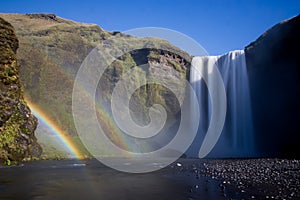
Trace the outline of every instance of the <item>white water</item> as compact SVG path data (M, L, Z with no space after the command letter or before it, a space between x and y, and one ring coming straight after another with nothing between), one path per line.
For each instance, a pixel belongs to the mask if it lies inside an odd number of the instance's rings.
M254 146L253 129L251 109L251 104L249 92L248 79L244 51L240 50L236 50L221 56L212 56L194 57L192 63L190 75L190 81L193 88L197 95L200 111L200 119L197 137L193 145L202 146L199 153L199 157L205 147L207 155L213 157L245 157L254 155ZM219 81L217 76L212 73L213 68L221 75L224 85L214 84ZM216 126L220 126L225 119L224 129L220 129L219 134L217 128L211 128ZM222 100L222 88L225 88L226 94ZM206 146L213 145L212 151ZM191 106L196 105L193 101ZM192 118L195 113L192 113Z

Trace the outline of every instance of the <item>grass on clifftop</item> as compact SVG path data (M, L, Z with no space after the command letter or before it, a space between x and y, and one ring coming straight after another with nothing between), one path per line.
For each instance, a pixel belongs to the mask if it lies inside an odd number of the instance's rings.
M103 30L98 26L94 24L85 24L63 19L52 15L39 14L33 15L7 14L0 14L0 16L10 22L15 28L20 45L17 55L21 68L20 78L24 88L24 93L34 104L40 108L60 127L72 137L83 153L88 155L78 140L72 116L72 93L74 78L78 69L88 53L102 41L106 40L114 35L121 38L117 43L111 44L111 48L106 53L113 54L121 49L125 49L134 46L145 47L145 45L154 49L168 49L178 55L185 55L184 58L189 61L189 55L164 40L153 38L138 38L126 35L107 32ZM112 94L109 93L124 72L132 67L139 65L138 59L129 53L116 60L107 71L107 83L99 86L103 89L102 97L109 102ZM146 98L151 97L148 103L158 102L166 105L168 101L164 101L164 97L170 97L164 88L153 85L148 87L147 91L145 86L135 93L136 99L147 104ZM179 65L173 56L166 58L161 51L154 51L147 55L143 55L148 62L163 62L165 67L171 67L180 73L184 78L189 67ZM44 143L43 147L44 151L43 156L50 157L61 157L65 156L51 145ZM142 81L148 72L145 70L142 77L135 75L136 81ZM138 111L147 111L146 105L136 105ZM168 110L172 110L171 105L174 101L170 101ZM178 77L173 76L175 84ZM169 75L168 79L172 80L172 75Z

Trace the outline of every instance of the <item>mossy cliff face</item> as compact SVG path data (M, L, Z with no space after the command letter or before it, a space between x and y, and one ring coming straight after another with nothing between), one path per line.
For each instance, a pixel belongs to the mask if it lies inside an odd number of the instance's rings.
M112 54L120 48L127 48L135 45L141 47L140 50L129 52L120 57L108 67L99 83L99 91L104 101L104 104L109 106L112 91L122 75L128 70L143 64L149 65L146 69L139 68L143 72L135 76L135 81L140 81L153 74L160 75L164 80L172 82L173 81L176 88L183 89L183 81L187 77L191 57L186 53L173 46L166 41L152 38L138 38L126 35L116 32L108 32L93 24L85 24L71 21L60 18L52 14L30 14L26 15L12 14L0 14L15 27L20 43L20 47L17 56L22 66L21 73L21 80L24 85L24 91L25 95L41 108L63 129L71 135L75 135L76 131L73 123L72 112L72 92L75 75L81 64L90 51L103 41L108 39L113 36L119 36L122 44L110 44L110 50L109 54ZM135 118L139 121L147 121L147 116L148 107L155 103L162 104L170 115L176 118L180 109L179 104L175 96L171 94L171 91L157 85L148 85L137 90L132 99L131 103L136 112ZM159 68L163 68L166 73L159 73ZM147 44L149 48L143 48L142 44ZM168 49L169 51L165 51L159 49ZM106 130L110 131L109 125Z
M1 18L0 19L0 164L6 163L10 164L11 161L20 161L24 158L38 157L41 153L41 149L36 140L34 134L37 124L37 119L32 114L25 101L24 102L22 87L19 78L19 65L16 58L16 53L18 46L18 41L13 28L10 24Z

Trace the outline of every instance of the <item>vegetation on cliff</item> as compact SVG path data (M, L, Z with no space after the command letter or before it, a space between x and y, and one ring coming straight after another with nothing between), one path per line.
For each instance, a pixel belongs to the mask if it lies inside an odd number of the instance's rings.
M24 85L24 95L38 106L66 132L70 135L76 136L76 132L73 121L72 112L72 92L75 75L81 64L90 51L103 41L113 36L121 37L121 44L110 44L110 50L109 54L113 54L120 48L127 48L134 45L142 47L138 50L130 52L120 57L108 67L99 83L99 91L105 107L109 107L112 90L122 75L128 70L143 64L149 65L146 69L140 68L141 73L134 75L136 81L140 81L154 73L158 73L158 65L166 70L169 74L163 78L176 84L182 85L183 84L181 79L186 77L188 73L190 59L189 55L164 40L153 38L138 38L130 36L117 32L108 32L93 24L87 24L79 23L63 19L58 17L53 14L29 14L25 15L15 14L1 14L0 16L10 22L15 28L20 44L17 56L22 66L21 71L21 80ZM153 84L142 87L136 92L131 102L136 111L135 119L143 121L147 120L147 116L148 107L154 103L158 103L163 105L171 116L175 118L179 111L179 103L170 90L158 85ZM111 133L111 122L105 122L104 117L99 116L101 123L106 123L107 131ZM144 49L140 44L147 44L147 47L153 47ZM171 69L175 69L178 73L173 74ZM168 49L169 51L161 50L159 49ZM42 144L42 146L47 146L47 144Z
M25 158L31 158L40 156L41 152L41 148L37 143L34 133L37 125L37 120L31 113L31 112L23 98L23 89L20 82L19 75L19 71L20 67L16 58L16 53L18 46L18 41L15 35L13 27L7 22L0 17L0 164L5 163L9 165L13 162L18 162Z

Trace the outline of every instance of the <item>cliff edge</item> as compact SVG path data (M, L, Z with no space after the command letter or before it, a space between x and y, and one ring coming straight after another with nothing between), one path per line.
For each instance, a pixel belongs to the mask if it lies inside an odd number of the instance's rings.
M16 54L19 44L13 28L11 24L1 18L0 19L0 164L9 164L12 162L18 162L25 158L37 157L41 154L42 150L35 137L34 132L37 126L37 120L31 112L24 99L22 86L20 82L19 75L20 66L17 61Z

